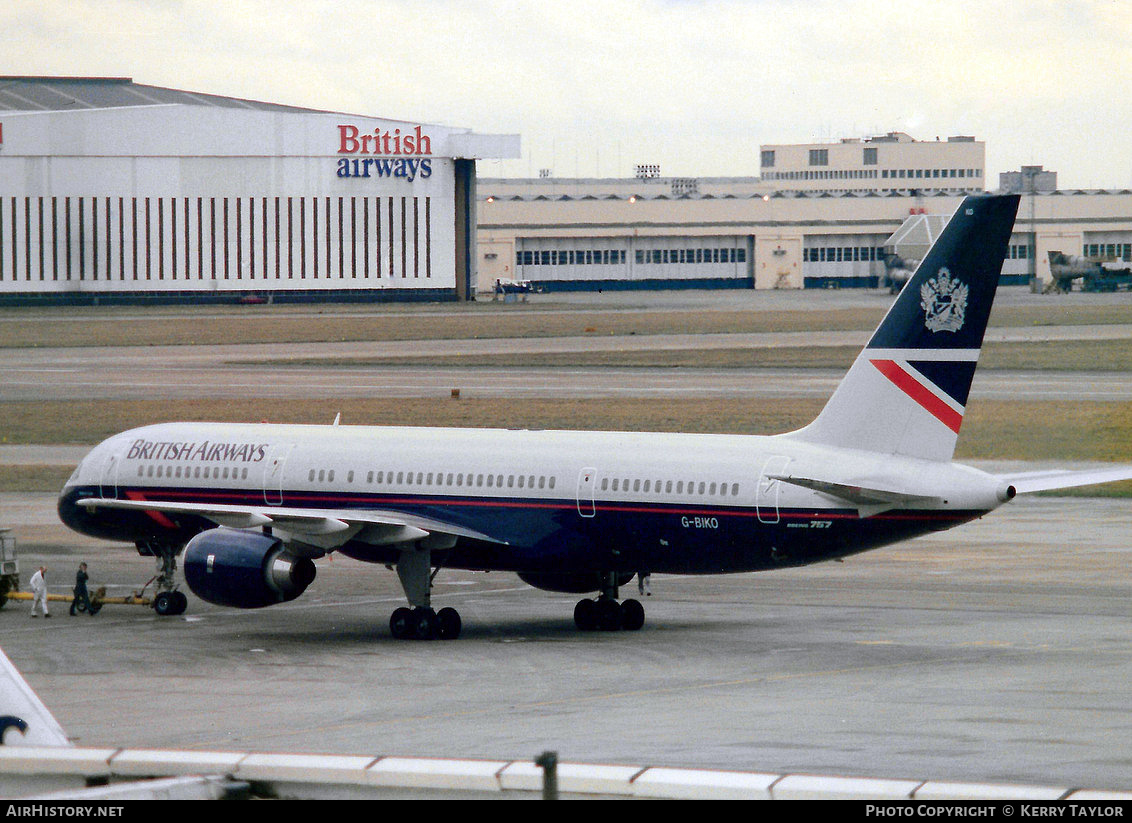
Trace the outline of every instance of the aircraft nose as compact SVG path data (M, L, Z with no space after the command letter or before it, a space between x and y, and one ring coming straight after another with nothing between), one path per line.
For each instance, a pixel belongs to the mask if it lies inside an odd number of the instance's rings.
M76 467L65 483L63 489L63 493L77 485L82 471L85 457Z
M78 500L97 496L97 489L92 491L89 487L89 480L86 476L85 469L90 459L89 455L81 460L64 485L57 498L57 512L62 522L74 530L84 533L89 526L90 512L86 509L77 505Z
M61 492L57 500L57 511L61 521L70 528L82 532L86 517L86 511L75 503L79 498L78 487L69 480Z

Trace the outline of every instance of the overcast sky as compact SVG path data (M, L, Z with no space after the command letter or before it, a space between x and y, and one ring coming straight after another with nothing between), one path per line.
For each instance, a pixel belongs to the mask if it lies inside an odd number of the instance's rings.
M757 176L759 144L827 141L903 130L921 141L970 134L987 143L987 181L1027 163L1058 171L1061 188L1132 188L1132 3L1127 0L977 0L571 0L567 2L491 2L487 0L344 0L288 3L263 0L5 0L0 7L0 75L130 76L138 83L523 136L523 160L481 162L482 176L528 176L550 167L556 176L631 176L634 163L658 163L664 176Z

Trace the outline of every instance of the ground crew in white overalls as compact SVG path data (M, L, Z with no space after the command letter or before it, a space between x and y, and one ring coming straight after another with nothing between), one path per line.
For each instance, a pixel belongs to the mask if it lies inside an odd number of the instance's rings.
M36 617L36 610L38 606L41 609L45 618L49 618L51 616L48 610L47 601L46 566L40 566L33 575L30 581L30 585L33 595L33 603L31 613L31 617Z

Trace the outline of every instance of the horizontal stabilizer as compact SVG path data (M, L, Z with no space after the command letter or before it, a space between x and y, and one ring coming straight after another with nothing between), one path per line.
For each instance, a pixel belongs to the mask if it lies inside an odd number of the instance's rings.
M806 488L839 498L860 506L897 505L919 503L942 503L941 497L910 494L893 490L792 476L771 476L771 478L800 487Z
M1093 485L1132 479L1132 465L1121 465L1109 468L1079 471L1056 470L1031 472L998 476L1002 481L1011 486L1020 494Z

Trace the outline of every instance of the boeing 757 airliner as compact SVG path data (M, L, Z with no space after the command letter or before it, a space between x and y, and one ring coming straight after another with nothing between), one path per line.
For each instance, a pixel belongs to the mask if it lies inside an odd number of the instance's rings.
M211 423L167 423L131 430L102 442L82 461L60 495L58 509L64 523L85 535L132 542L162 565L155 607L160 614L181 614L188 602L174 575L180 554L187 586L202 600L249 609L295 599L315 579L315 560L331 552L395 567L409 605L392 612L390 629L396 638L455 638L461 631L460 615L450 607L433 610L431 580L443 568L514 571L530 585L553 591L598 595L579 600L573 616L579 630L638 630L645 611L636 599L618 600L619 589L638 573L709 574L766 570L835 559L978 518L1021 493L1132 478L1132 468L998 476L951 462L1019 200L1017 196L967 196L815 421L801 430L775 436Z

